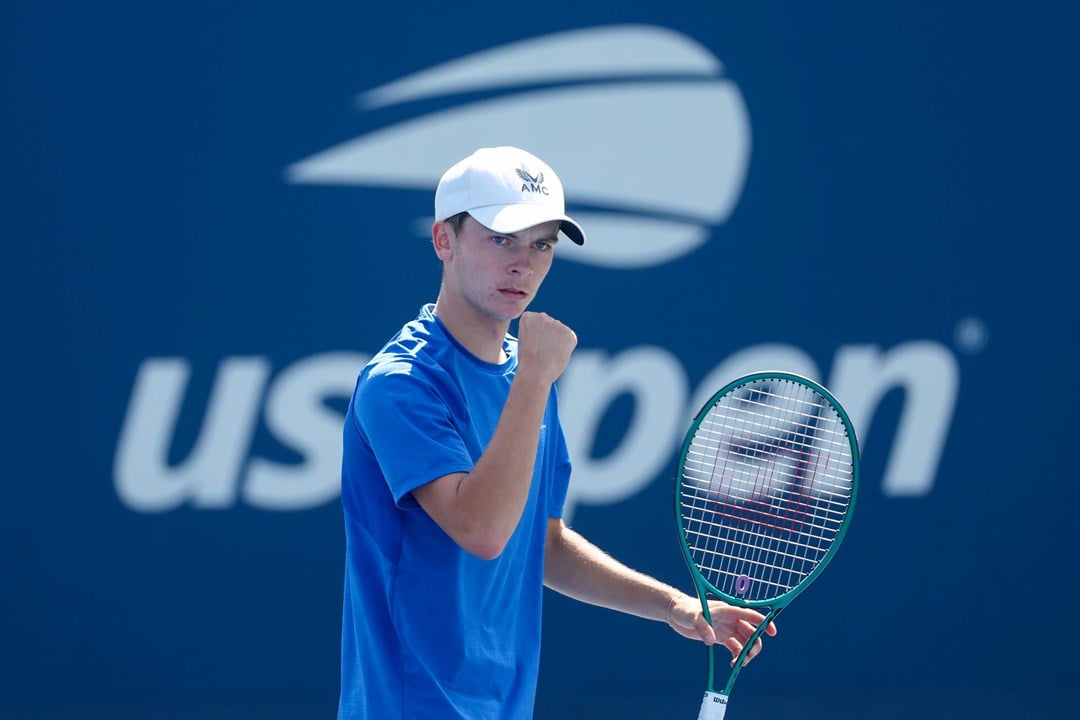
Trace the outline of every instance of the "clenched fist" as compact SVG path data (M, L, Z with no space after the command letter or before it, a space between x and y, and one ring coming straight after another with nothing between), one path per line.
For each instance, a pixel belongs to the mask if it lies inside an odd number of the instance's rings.
M577 337L573 330L547 314L527 311L520 317L518 329L518 376L524 374L529 377L548 384L554 383L567 367L571 354L577 343Z

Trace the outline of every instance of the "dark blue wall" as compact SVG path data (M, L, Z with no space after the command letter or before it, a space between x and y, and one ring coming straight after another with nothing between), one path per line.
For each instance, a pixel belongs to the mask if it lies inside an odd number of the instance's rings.
M1076 11L1064 3L624 3L607 10L575 4L573 3L5 3L0 23L4 144L0 277L4 406L0 458L0 718L332 718L336 706L343 538L336 487L341 413L359 365L437 290L439 265L422 235L439 172L481 144L522 144L557 167L591 240L583 253L566 243L536 305L574 327L581 345L560 387L576 469L572 524L625 562L689 589L670 504L677 445L701 399L740 370L775 364L817 376L849 405L864 445L863 483L855 522L833 566L783 616L779 635L737 684L730 717L864 718L1061 716L1080 675L1076 654L1076 433L1078 329ZM549 595L537 718L693 718L703 689L705 652L667 629Z

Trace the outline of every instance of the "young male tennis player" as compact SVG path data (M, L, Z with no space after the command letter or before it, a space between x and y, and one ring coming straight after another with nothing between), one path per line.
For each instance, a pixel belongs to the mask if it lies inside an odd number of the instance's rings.
M361 372L344 424L342 494L347 542L339 719L519 720L532 717L540 651L542 590L545 586L582 601L666 623L682 636L725 645L735 657L762 617L758 612L715 603L709 625L697 598L628 568L607 555L561 521L571 468L559 415L555 382L566 367L578 339L570 328L546 314L526 312L550 269L560 233L581 246L586 234L565 212L563 187L554 171L537 157L514 147L480 149L445 172L436 189L432 243L443 268L438 298L402 327ZM508 334L510 321L520 317L517 339Z

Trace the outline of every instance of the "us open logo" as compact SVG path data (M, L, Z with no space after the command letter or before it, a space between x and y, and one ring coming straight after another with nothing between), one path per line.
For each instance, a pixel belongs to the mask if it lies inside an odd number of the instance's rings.
M620 25L568 31L525 40L465 56L364 92L356 100L362 112L413 101L495 90L494 96L410 118L341 143L286 167L285 178L290 183L369 186L431 191L444 169L478 147L517 144L555 166L565 186L570 213L589 229L589 243L560 257L607 268L639 268L659 265L692 252L710 238L713 228L727 220L741 196L750 158L750 126L745 104L737 86L723 76L723 64L706 48L679 32L656 26ZM426 234L431 217L420 217L416 224Z

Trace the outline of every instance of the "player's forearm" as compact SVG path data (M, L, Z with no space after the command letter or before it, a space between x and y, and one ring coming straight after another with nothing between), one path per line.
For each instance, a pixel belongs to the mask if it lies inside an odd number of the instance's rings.
M577 600L648 619L666 622L673 598L685 595L681 591L645 574L632 569L608 555L574 531L564 526L560 529L554 526L550 530L545 563L545 586Z
M471 471L445 479L453 482L443 495L442 507L433 513L440 524L464 549L482 558L490 559L498 556L518 525L528 496L534 468L540 430L550 390L550 383L534 382L527 378L515 379L495 430L484 452Z

